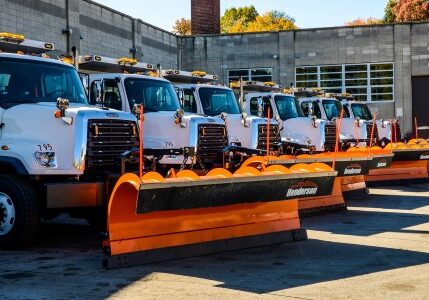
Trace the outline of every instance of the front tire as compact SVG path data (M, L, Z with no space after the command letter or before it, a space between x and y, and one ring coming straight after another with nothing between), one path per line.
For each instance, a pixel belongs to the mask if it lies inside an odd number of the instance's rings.
M40 221L40 209L37 194L35 190L30 183L15 175L1 175L0 176L0 248L18 248L30 244L36 237L39 229Z

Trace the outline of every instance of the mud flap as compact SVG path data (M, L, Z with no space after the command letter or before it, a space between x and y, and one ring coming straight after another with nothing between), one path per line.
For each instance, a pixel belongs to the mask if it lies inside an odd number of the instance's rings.
M308 195L321 196L331 194L336 172L322 172L318 173L273 175L193 180L174 180L161 183L140 183L138 176L129 173L122 176L115 187L109 203L108 216L108 237L103 243L104 251L107 257L103 263L108 269L149 263L206 254L305 239L305 234L300 224L297 199Z

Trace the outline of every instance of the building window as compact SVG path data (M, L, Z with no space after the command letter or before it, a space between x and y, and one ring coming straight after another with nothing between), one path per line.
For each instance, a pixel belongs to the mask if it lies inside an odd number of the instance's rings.
M251 81L268 82L272 82L273 80L272 72L272 68L258 68L256 69L239 69L229 70L228 73L228 81L230 82L237 81L242 77L244 81Z
M320 88L328 92L337 93L351 93L359 100L371 102L390 101L394 101L394 63L374 63L371 64L335 65L324 66L296 67L296 87L316 88Z

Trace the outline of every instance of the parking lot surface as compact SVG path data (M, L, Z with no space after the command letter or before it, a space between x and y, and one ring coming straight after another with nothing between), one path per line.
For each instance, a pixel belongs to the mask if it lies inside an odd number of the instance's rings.
M406 186L372 188L369 195L348 200L348 211L303 219L303 227L308 229L309 240L305 241L180 260L118 270L106 270L102 268L101 243L96 232L84 222L60 219L44 224L39 244L31 248L19 251L0 251L0 299L100 299L104 298L121 299L180 299L184 298L207 299L257 299L261 298L288 299L429 299L429 184Z

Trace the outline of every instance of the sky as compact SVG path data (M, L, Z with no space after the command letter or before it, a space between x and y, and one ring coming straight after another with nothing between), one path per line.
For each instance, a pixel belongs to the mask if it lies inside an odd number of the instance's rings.
M283 11L295 19L298 27L306 28L342 26L345 22L359 18L382 18L384 14L384 9L388 0L254 0L250 1L230 0L221 0L221 8L222 14L227 9L231 7L239 7L249 5L254 5L260 14L273 9ZM190 6L191 0L95 0L95 1L161 28L171 31L174 24L175 20L182 18L190 18Z

